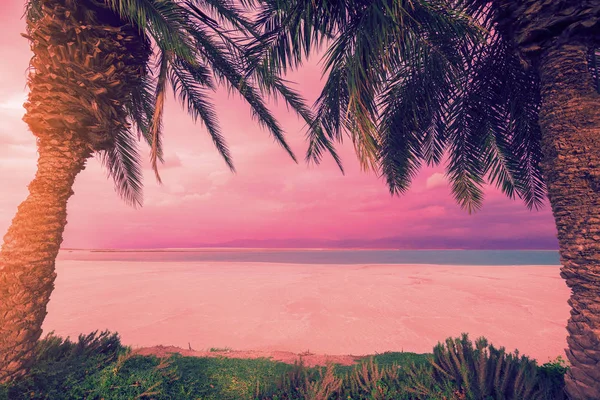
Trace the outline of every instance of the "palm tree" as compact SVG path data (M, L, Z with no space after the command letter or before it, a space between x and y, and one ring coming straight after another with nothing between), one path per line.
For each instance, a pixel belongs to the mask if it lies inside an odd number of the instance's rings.
M548 196L557 226L562 267L561 274L572 291L566 353L572 365L565 386L571 399L600 399L600 81L596 50L600 37L600 1L486 0L427 1L363 0L312 0L290 2L264 0L256 2L257 29L262 33L249 55L276 70L298 67L314 48L328 42L324 66L329 75L316 105L317 121L325 132L312 134L307 158L319 163L323 153L346 134L351 135L363 167L377 169L393 194L405 193L421 164L438 165L447 156L446 170L456 201L471 213L481 207L485 181L498 186L510 198L520 197L529 208L539 208Z
M263 93L282 97L309 123L312 118L301 97L286 87L284 81L276 75L268 75L266 69L247 71L243 45L244 38L253 34L242 3L226 0L29 0L26 13L27 34L33 54L28 82L30 90L24 119L36 137L39 157L37 173L29 186L29 196L20 206L4 239L0 255L0 384L26 373L36 341L39 337L55 278L55 264L67 218L66 208L75 178L92 155L98 154L114 181L117 192L131 205L142 205L140 158L136 144L142 136L151 148L151 163L159 181L157 163L162 160L161 129L162 112L168 83L192 118L203 123L229 168L234 169L229 152L219 127L214 109L207 94L220 83L242 96L249 104L255 118L294 159L293 153L285 142L281 128L266 106Z

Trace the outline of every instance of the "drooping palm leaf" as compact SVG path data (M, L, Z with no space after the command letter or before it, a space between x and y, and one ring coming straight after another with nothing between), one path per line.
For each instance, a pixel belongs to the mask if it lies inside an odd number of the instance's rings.
M541 156L537 118L539 104L537 80L508 49L506 37L494 26L498 11L489 0L425 1L398 2L389 0L329 1L310 0L293 2L257 0L257 28L261 33L251 52L252 56L260 58L271 68L284 71L299 66L316 46L328 40L328 49L325 54L324 72L330 74L315 106L317 122L325 132L322 136L313 131L309 144L308 156L319 162L325 149L332 148L332 141L340 141L344 132L352 138L363 167L371 165L383 175L392 193L404 193L422 164L435 165L447 159L446 169L454 197L462 207L471 212L481 207L485 181L499 187L509 197L520 196L529 208L539 208L543 203L545 189L539 166Z
M109 177L113 179L116 191L126 203L134 207L142 206L142 171L140 163L140 156L137 147L137 139L132 135L130 131L120 131L115 138L115 145L110 149L101 152L100 157L102 164L106 169Z
M158 170L158 160L162 161L162 123L167 86L169 63L169 57L166 52L162 52L159 57L155 91L154 98L153 112L149 127L151 140L151 148L150 157L151 165L157 180L161 184L161 179Z
M213 36L199 29L189 32L196 41L198 47L202 58L212 66L213 72L219 79L219 81L227 85L231 92L235 91L241 95L251 107L252 113L256 120L263 126L269 130L275 141L279 143L296 162L295 156L284 138L281 128L261 97L259 92L245 76L243 72L232 61L224 50L223 46L218 43Z
M186 63L181 63L177 65L172 65L170 71L173 90L179 97L180 102L185 105L187 110L195 121L199 119L203 123L211 137L215 146L231 170L235 171L232 159L224 137L221 132L215 112L205 88L198 84L200 74L210 82L210 76L204 76L204 71L199 70Z
M163 51L175 54L178 57L192 63L195 62L193 45L190 41L187 35L186 29L188 18L188 12L178 1L150 0L104 0L104 2L124 20L130 22L140 30L140 32L148 32L156 42L159 48Z
M321 155L324 150L328 151L342 172L343 174L344 170L341 160L336 151L333 145L325 136L325 132L314 114L305 104L304 98L296 91L289 87L290 83L275 75L269 72L268 67L264 64L254 69L257 81L261 90L274 97L275 100L281 97L285 102L287 106L292 108L305 122L307 127L307 138L310 146L306 156L306 161L311 162L320 163Z
M232 92L238 93L250 106L255 118L295 160L293 153L285 140L282 129L268 108L264 94L282 97L309 124L309 132L319 129L309 109L300 95L288 87L286 82L271 70L255 68L250 60L244 43L258 36L252 21L255 1L215 0L80 0L91 10L106 19L115 27L126 24L133 26L146 41L154 44L154 59L158 60L155 67L149 64L145 75L131 86L130 99L124 103L131 126L150 146L150 162L159 182L158 163L162 161L162 120L166 92L169 86L193 119L203 123L217 149L229 167L234 170L232 159L219 125L209 94L222 84ZM130 143L131 135L114 131L114 147L100 156L120 193L129 204L141 204L141 176L134 167L133 157L137 155ZM43 17L43 0L27 0L26 5L26 17L31 20Z
M504 33L496 28L497 10L490 2L482 1L478 3L474 1L470 4L461 1L461 6L466 7L465 11L477 18L488 32L485 42L472 49L469 55L472 60L468 69L468 81L459 95L461 101L455 104L453 132L461 131L480 136L481 153L486 159L483 166L483 174L487 176L489 182L496 185L508 196L512 198L516 195L523 200L528 208L541 208L545 197L545 188L539 163L541 159L540 134L537 118L540 103L538 79L533 70L525 68L522 62L512 51L510 42Z

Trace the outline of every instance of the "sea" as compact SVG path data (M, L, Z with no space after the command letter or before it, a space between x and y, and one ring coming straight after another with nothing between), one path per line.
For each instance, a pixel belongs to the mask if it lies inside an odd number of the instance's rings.
M512 265L560 265L559 254L557 250L393 250L335 249L255 249L204 248L200 249L163 249L141 250L86 250L62 249L59 255L58 260L106 261L183 262L220 262L296 264L424 264L467 266L472 265L499 266Z

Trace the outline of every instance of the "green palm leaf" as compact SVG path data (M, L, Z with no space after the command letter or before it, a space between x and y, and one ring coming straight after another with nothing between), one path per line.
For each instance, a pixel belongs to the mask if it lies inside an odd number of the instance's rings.
M168 84L172 88L177 98L193 119L203 124L220 154L233 172L234 168L232 159L210 98L210 93L223 84L232 92L238 93L250 106L254 117L295 160L295 156L286 141L281 127L267 106L266 96L281 97L307 124L309 133L318 132L320 128L303 98L270 68L256 68L260 64L266 65L264 60L250 57L246 43L258 37L253 18L258 2L225 0L90 0L85 6L102 19L107 19L115 27L129 24L135 28L146 42L154 44L155 65L148 64L145 72L129 85L129 99L123 103L133 130L149 145L151 165L159 182L158 164L163 161L162 134L162 119ZM101 154L101 159L115 183L118 192L130 204L141 204L141 174L133 159L139 155L130 142L135 134L114 131L114 146ZM43 17L43 0L26 0L26 17L32 21Z
M202 57L208 63L212 66L214 74L218 77L220 82L227 84L230 90L239 93L246 101L250 105L253 115L259 124L267 128L275 139L286 151L295 162L296 160L295 156L284 138L282 130L278 123L266 106L258 91L244 75L243 71L229 58L223 47L216 40L201 29L196 29L190 33L196 41Z
M498 10L492 2L481 0L400 2L388 0L329 1L317 0L290 2L266 0L256 2L257 21L255 27L260 34L249 50L251 60L260 59L268 69L280 71L298 67L311 52L327 40L328 48L324 57L324 73L329 75L315 106L315 124L324 132L310 132L307 157L316 162L346 134L352 138L362 167L373 167L381 174L393 194L405 193L422 164L436 165L447 159L446 171L455 200L470 213L482 207L484 183L496 184L509 198L520 197L529 208L538 208L543 204L545 188L539 166L541 155L537 114L539 106L538 81L511 52L502 31L494 28Z
M196 68L184 63L178 65L172 65L170 70L171 74L170 80L172 84L174 93L178 95L181 103L184 104L190 114L195 121L200 119L207 129L212 139L215 146L231 170L235 171L231 155L220 129L217 119L216 113L213 106L207 99L207 93L199 83L198 74L201 72Z
M113 179L117 193L124 199L126 203L134 207L141 206L143 202L142 173L140 162L140 156L137 147L137 139L128 131L121 131L116 135L114 147L101 153L100 157L102 164L106 169L109 177Z
M190 40L185 29L188 23L188 11L176 1L152 0L104 0L106 4L120 16L123 20L128 21L138 28L142 32L148 32L156 42L161 50L171 53L191 63L195 62L193 45Z

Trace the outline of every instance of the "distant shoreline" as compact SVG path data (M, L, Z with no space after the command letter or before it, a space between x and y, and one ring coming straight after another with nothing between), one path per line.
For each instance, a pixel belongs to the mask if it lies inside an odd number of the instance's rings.
M455 248L408 249L390 248L269 248L223 247L201 247L197 248L167 248L145 249L96 249L74 248L61 248L62 251L82 251L107 253L116 252L122 253L131 252L137 252L141 253L150 252L244 252L263 251L267 252L288 251L519 251L552 252L557 252L558 249L501 249L477 249Z

